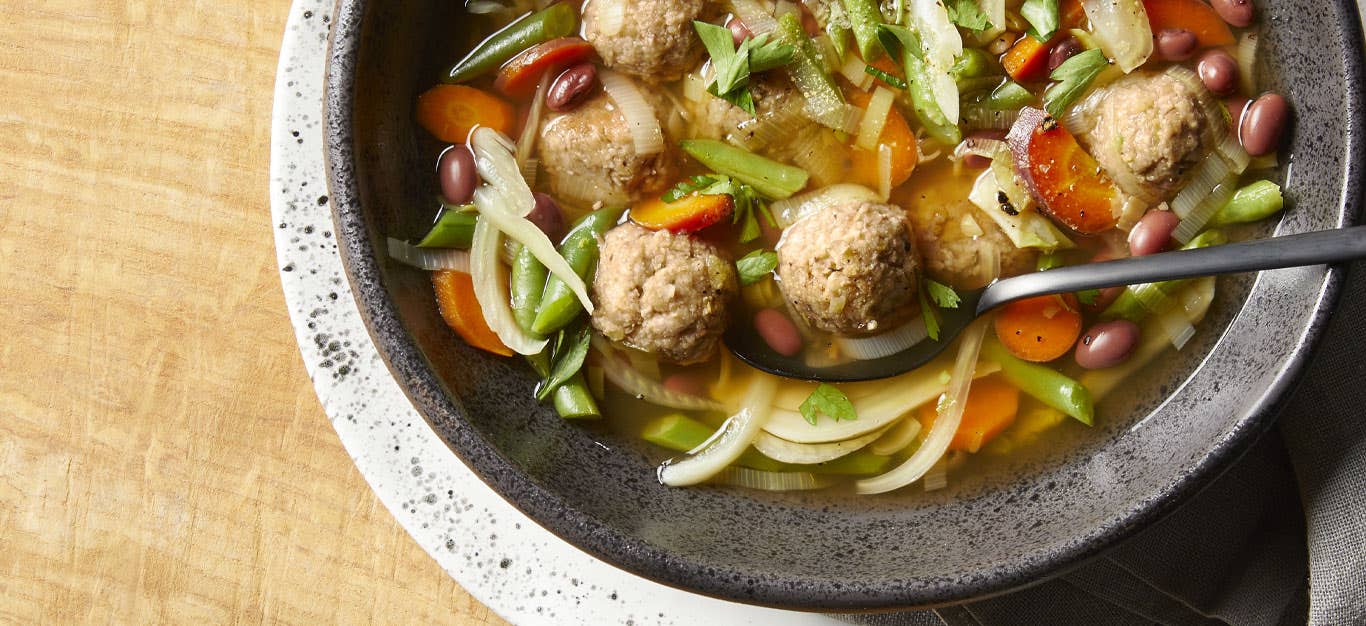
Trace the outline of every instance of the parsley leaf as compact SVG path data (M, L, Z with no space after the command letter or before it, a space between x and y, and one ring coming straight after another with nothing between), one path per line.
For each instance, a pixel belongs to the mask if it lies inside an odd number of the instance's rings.
M927 336L932 340L938 341L940 328L937 316L929 301L926 297L924 288L917 291L923 319L926 329Z
M778 258L775 252L761 249L753 251L736 261L736 267L741 285L750 285L768 277L778 264Z
M908 89L908 85L904 79L888 73L880 69L870 65L865 65L865 73L872 76L893 87L904 90Z
M1048 88L1043 95L1044 109L1055 118L1061 117L1065 110L1087 90L1097 75L1107 67L1109 61L1100 49L1091 49L1069 58L1050 74L1050 78L1058 82Z
M689 195L731 195L734 202L733 223L741 225L739 241L744 244L757 239L761 232L758 220L761 216L770 226L776 227L776 223L767 205L767 200L750 185L736 181L727 176L713 173L705 175L696 175L679 183L662 196L661 200L666 203L675 202Z
M701 21L693 21L694 27L710 57L715 74L713 82L707 87L709 92L754 115L756 111L752 93L748 90L750 74L777 68L792 62L796 50L791 46L772 41L765 35L746 39L736 49L730 29Z
M1060 22L1059 0L1025 0L1019 10L1020 15L1031 25L1026 31L1028 35L1041 42L1047 42L1059 28Z
M959 296L954 289L948 286L937 282L933 280L926 280L926 286L930 297L939 308L957 308L961 301Z
M975 31L986 30L992 26L988 18L978 5L977 0L947 0L944 5L950 19L956 25Z
M709 188L719 182L718 177L714 176L696 175L677 184L664 195L660 200L666 203L673 203L687 196Z
M544 400L554 391L580 371L588 352L590 343L590 333L588 325L582 325L576 330L567 329L560 332L554 351L554 363L548 376L537 388L535 396L537 400Z
M1096 304L1101 293L1099 289L1088 289L1076 293L1075 295L1080 303L1088 306Z
M836 421L845 420L856 420L857 416L854 406L847 396L837 388L832 385L821 383L799 407L801 414L812 426L816 425L818 414L824 414Z

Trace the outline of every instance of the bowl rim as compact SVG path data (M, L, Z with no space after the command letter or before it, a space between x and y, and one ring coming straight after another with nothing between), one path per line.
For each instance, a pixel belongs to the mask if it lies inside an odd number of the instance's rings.
M703 581L728 581L736 570L685 559L621 532L578 510L519 471L508 471L511 462L490 442L464 423L463 408L445 399L444 384L428 366L412 336L404 329L389 291L379 288L381 271L360 204L351 129L355 83L355 67L361 43L361 23L368 0L337 0L327 55L323 117L325 126L325 166L340 255L363 321L384 363L414 406L455 455L500 496L533 521L574 546L618 568L665 585L726 600L780 608L814 611L869 611L932 607L999 595L1037 584L1077 567L1169 513L1203 489L1235 462L1272 423L1293 392L1337 304L1346 267L1332 266L1327 269L1300 342L1286 358L1278 376L1226 434L1192 467L1180 473L1168 490L1132 509L1124 516L1096 526L1043 558L1020 563L1002 563L944 585L917 587L883 584L881 588L807 581L799 588L773 576L742 592L733 585ZM1366 158L1366 93L1348 88L1345 114L1347 158L1360 165ZM1366 84L1366 63L1360 19L1340 26L1347 50L1345 84ZM1361 165L1348 167L1341 187L1349 191L1337 214L1337 228L1357 223L1363 201ZM1355 0L1330 0L1346 14L1359 15ZM456 419L433 419L448 414Z

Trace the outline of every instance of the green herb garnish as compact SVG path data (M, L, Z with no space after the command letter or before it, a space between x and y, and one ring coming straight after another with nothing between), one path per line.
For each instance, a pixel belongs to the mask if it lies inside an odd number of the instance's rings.
M890 74L871 65L865 67L865 73L874 77L881 81L898 89L905 90L909 87L904 79Z
M1097 75L1107 67L1109 61L1100 49L1092 49L1073 56L1059 66L1050 74L1050 78L1058 82L1048 88L1043 96L1044 108L1048 113L1056 118L1061 117L1068 107L1087 90Z
M777 266L778 260L777 254L773 251L760 249L751 252L737 261L736 266L741 285L749 285L757 282L770 275Z
M943 308L957 308L961 301L959 296L954 289L948 286L932 280L925 281L929 296L938 307Z
M821 383L800 406L799 409L805 420L814 426L817 422L818 414L824 414L836 421L845 420L856 420L857 416L854 406L847 396L837 388L829 384Z
M1057 31L1060 25L1060 17L1059 0L1026 0L1019 9L1020 14L1030 25L1026 32L1030 36L1041 42L1047 42Z
M970 30L977 31L985 30L993 26L978 4L978 0L945 0L944 6L951 21L955 24Z
M713 173L705 175L696 175L679 183L662 196L661 200L666 203L672 203L690 195L731 195L734 202L733 223L741 225L740 242L747 243L757 238L761 232L758 219L761 215L770 225L776 227L776 222L768 208L766 199L749 184L736 181L728 176Z
M694 21L694 27L711 58L715 76L708 88L709 93L724 99L754 115L756 111L752 95L749 89L749 78L751 74L778 68L792 61L795 51L793 47L773 41L766 34L744 40L737 49L734 43L732 34L728 28L700 21Z
M575 330L568 329L560 331L554 350L553 364L549 375L537 388L535 397L539 400L544 400L554 391L579 372L587 355L590 343L590 329L585 323Z
M927 335L932 340L937 341L939 338L939 332L940 328L937 316L929 300L926 296L926 290L922 288L917 291L918 298Z
M1080 291L1075 294L1079 302L1085 305L1092 306L1096 304L1101 294L1100 289L1089 289L1087 290Z

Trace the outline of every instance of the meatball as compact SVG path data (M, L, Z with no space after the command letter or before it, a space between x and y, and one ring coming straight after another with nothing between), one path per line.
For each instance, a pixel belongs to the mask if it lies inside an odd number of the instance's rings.
M573 110L548 116L541 129L538 150L540 163L556 196L568 202L589 205L596 203L622 204L661 192L675 180L680 161L675 142L666 138L664 151L646 156L638 154L625 118L611 98L604 92L600 92ZM657 94L641 89L661 118L668 111L667 101Z
M755 115L721 98L707 95L699 102L688 101L694 137L714 139L728 139L738 143L747 143L753 139L753 127L760 118L777 114L801 119L804 100L789 80L782 72L767 72L751 77L749 88L755 104Z
M734 264L724 258L713 245L684 234L648 230L628 222L609 231L602 240L600 259L592 287L595 310L592 316L592 326L609 339L680 364L696 363L712 356L729 319L728 306L739 289Z
M707 0L590 0L583 9L583 35L595 48L607 67L656 83L668 82L680 79L702 56L703 48L692 24L693 20L709 21L715 11Z
M905 212L897 206L849 199L800 220L785 231L777 250L779 284L784 295L804 320L815 328L839 334L868 334L887 329L913 315L916 304L918 261L912 241L912 229Z
M1036 252L1016 247L1001 228L988 216L968 201L946 204L919 203L910 213L918 249L927 276L955 288L972 289L983 287L996 277L993 273L999 262L1000 278L1031 272L1036 264Z
M1201 86L1188 84L1166 73L1141 72L1129 75L1108 87L1095 104L1095 128L1090 134L1091 151L1102 167L1129 193L1154 203L1170 199L1182 185L1186 176L1205 156L1212 147L1212 127L1224 121L1208 119Z

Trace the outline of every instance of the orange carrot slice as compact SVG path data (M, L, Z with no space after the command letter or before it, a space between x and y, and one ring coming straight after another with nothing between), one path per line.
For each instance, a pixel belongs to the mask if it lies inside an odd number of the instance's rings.
M513 351L507 347L487 325L474 293L471 276L463 272L448 270L439 270L432 273L432 281L440 314L446 323L469 345L498 355L513 356Z
M1034 362L1046 362L1054 360L1068 353L1076 342L1081 332L1082 318L1077 300L1072 294L1033 297L1006 304L997 314L993 324L998 338L1013 355L1023 360Z
M418 123L435 137L449 143L464 143L473 127L477 125L491 128L505 134L512 133L516 120L516 115L512 105L482 90L462 85L442 85L434 87L418 97L416 115Z

